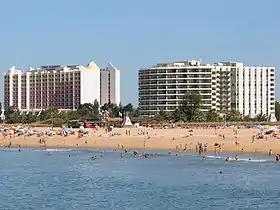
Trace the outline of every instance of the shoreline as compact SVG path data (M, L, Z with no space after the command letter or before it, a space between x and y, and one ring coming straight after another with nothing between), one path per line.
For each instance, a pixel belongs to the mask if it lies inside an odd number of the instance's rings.
M68 149L80 151L79 150L108 150L116 152L122 152L126 149L129 151L127 152L131 152L134 150L148 151L159 152L170 152L178 154L178 156L182 155L195 154L199 156L198 152L194 151L195 150L190 151L177 153L176 150L160 148L129 148L119 149L114 147L97 147L89 146L79 147L75 147L67 145L63 147L57 147L53 145L45 147L46 146L33 145L30 145L26 146L20 146L22 147L14 146L9 147L11 148L5 147L0 147L0 149L17 149L21 148L22 150L26 149L37 150L35 149L42 150L54 149L61 150L66 150ZM208 150L208 152L206 153L202 153L201 157L209 155L213 155L218 156L221 154L225 154L230 153L238 155L247 154L261 155L269 157L275 157L275 153L270 156L266 153L262 151L256 151L258 152L252 151L244 151L244 152L233 150L224 150L215 154L214 150Z

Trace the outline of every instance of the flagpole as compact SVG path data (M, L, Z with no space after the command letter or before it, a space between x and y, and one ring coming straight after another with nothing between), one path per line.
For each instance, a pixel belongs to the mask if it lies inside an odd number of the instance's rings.
M101 127L101 113L100 104L98 108L99 124L99 127Z

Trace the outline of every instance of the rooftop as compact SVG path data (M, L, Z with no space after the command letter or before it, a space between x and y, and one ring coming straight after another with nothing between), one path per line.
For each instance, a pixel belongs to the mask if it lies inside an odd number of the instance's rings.
M244 64L240 62L228 61L223 61L219 62L202 64L201 61L195 60L188 60L186 61L176 61L163 63L159 63L151 67L141 68L140 70L150 69L165 68L172 68L177 67L175 68L192 67L199 67L210 68L214 66L220 66L239 67L244 67ZM253 67L251 68L260 67L269 67L267 66L245 66L248 67ZM272 68L274 67L270 67L268 68Z
M63 72L72 71L78 71L82 68L89 70L92 70L99 69L95 62L91 61L90 63L85 66L81 65L65 65L67 66L59 65L44 65L38 68L34 68L30 66L29 65L28 69L18 69L14 66L9 69L8 73L17 74L22 74L28 72L37 72L44 73L54 71L65 71ZM6 74L5 72L4 74Z

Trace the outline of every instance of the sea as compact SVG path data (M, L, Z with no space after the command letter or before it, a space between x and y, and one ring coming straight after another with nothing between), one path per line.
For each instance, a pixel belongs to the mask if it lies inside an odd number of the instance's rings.
M25 210L38 210L42 209L51 210L70 209L87 210L107 210L111 209L130 210L174 210L179 209L186 210L217 209L221 210L234 209L280 209L280 163L276 162L265 154L239 154L239 160L226 162L226 156L234 157L235 154L223 153L217 155L209 154L203 158L192 152L177 156L166 152L146 151L158 155L150 158L133 158L131 154L123 155L121 151L78 149L80 150L62 149L24 149L20 152L16 149L0 149L0 209L7 210L14 209Z

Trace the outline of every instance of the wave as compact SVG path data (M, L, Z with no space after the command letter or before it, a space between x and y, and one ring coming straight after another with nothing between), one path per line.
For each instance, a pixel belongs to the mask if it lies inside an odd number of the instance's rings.
M218 159L225 159L227 157L217 156L206 156L207 158Z
M275 162L272 160L259 159L255 159L245 158L247 159L243 158L238 158L238 160L235 160L235 158L229 158L229 161L244 162ZM222 159L224 160L228 157L217 156L206 156L207 158L214 159Z
M20 150L17 148L0 148L0 151L7 152L17 152Z
M257 159L240 159L236 160L234 159L231 161L237 161L252 162L271 162L271 160Z
M68 152L74 150L72 149L51 149L49 148L44 151L51 152Z

